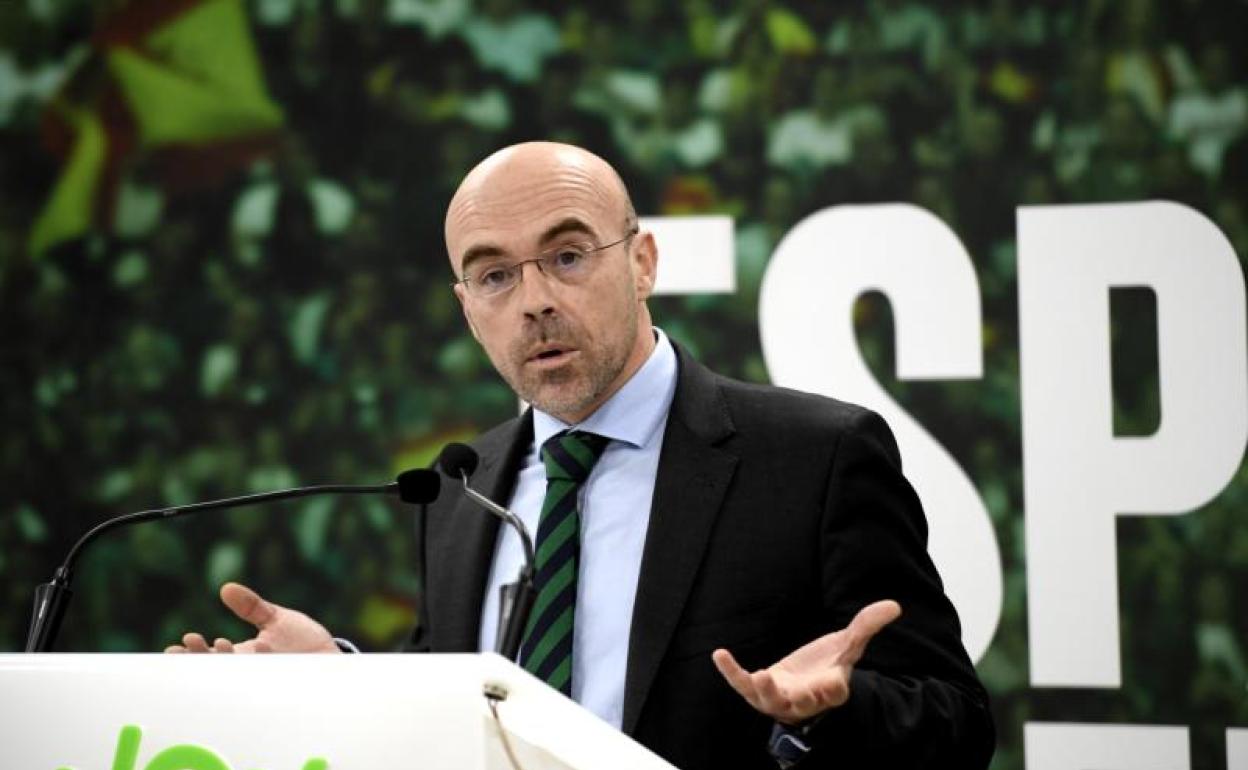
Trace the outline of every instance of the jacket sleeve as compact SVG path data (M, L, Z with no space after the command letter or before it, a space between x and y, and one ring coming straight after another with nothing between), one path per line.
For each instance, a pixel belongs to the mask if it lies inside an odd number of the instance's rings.
M884 420L870 411L859 412L836 450L828 485L821 533L823 609L836 628L844 627L859 609L874 601L893 598L902 606L902 616L874 637L851 677L849 701L821 716L807 735L811 749L798 768L904 767L909 768L986 768L994 751L995 733L986 693L961 642L959 620L926 549L927 527L920 500L902 474L898 448Z

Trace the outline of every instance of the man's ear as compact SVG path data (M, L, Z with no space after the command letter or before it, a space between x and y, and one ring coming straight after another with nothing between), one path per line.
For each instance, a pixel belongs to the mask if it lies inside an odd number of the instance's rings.
M464 288L462 284L455 284L454 289L455 294L460 303L462 312L473 336L480 343L481 339L470 312Z
M657 278L657 247L651 231L642 231L636 237L636 243L633 249L634 281L638 299L644 301L652 295Z

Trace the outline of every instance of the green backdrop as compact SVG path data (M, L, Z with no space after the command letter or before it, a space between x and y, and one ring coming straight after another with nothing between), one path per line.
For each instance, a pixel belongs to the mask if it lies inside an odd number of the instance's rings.
M1248 723L1243 590L1248 573L1248 468L1206 508L1190 516L1119 521L1124 686L1118 690L1031 690L1028 680L1019 407L1014 210L1016 205L1171 198L1204 211L1248 256L1248 82L1242 38L1248 7L1241 2L904 1L781 3L764 0L531 5L508 0L19 0L0 3L0 378L4 427L0 445L0 650L22 649L34 584L47 580L77 535L108 514L305 483L379 481L514 413L515 401L467 332L450 289L440 219L457 179L487 152L518 139L553 138L587 145L619 167L643 216L725 212L736 218L737 293L654 300L657 323L715 369L746 380L768 381L757 335L758 284L777 239L805 215L838 202L914 201L953 227L973 257L984 299L985 377L972 383L900 383L893 377L891 311L881 295L864 296L856 310L860 346L879 378L967 469L991 512L1006 571L1002 623L979 671L992 693L1001 735L995 768L1021 768L1025 719L1191 725L1195 768L1225 767L1224 728ZM314 615L367 649L392 649L412 624L416 584L410 514L388 502L315 500L131 528L97 543L82 559L61 648L86 651L159 650L189 628L234 637L245 631L216 604L215 587L234 578ZM1158 426L1155 309L1148 293L1114 292L1115 432L1146 436Z

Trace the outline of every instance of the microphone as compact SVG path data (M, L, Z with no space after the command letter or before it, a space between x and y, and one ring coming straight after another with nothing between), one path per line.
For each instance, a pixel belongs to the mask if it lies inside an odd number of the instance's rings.
M440 491L441 478L435 471L427 469L412 469L401 472L394 482L377 485L319 485L280 490L126 514L105 520L91 529L76 542L50 582L36 587L34 606L25 652L46 652L52 649L72 593L70 586L73 566L85 545L107 531L120 526L180 516L209 510L244 506L285 499L328 494L395 494L404 503L425 504L436 499Z
M479 464L479 456L475 450L468 446L460 443L450 443L443 448L438 460L438 464L444 472L456 478L471 476Z
M471 488L467 482L479 463L479 454L469 446L452 442L442 450L437 463L444 473L462 480L464 495L511 526L520 537L524 554L524 562L515 582L501 586L496 653L517 663L523 634L536 598L536 591L534 586L535 560L532 538L523 521L511 511Z

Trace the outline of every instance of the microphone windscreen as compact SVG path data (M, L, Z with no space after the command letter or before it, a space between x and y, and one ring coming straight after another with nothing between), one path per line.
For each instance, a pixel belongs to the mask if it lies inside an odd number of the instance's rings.
M400 498L403 502L417 504L424 504L432 502L438 497L440 490L441 478L437 472L429 469L410 469L398 474L397 481Z
M450 443L443 448L438 460L438 464L442 471L453 478L459 479L463 475L471 476L479 462L479 456L475 450L466 445L458 443Z

